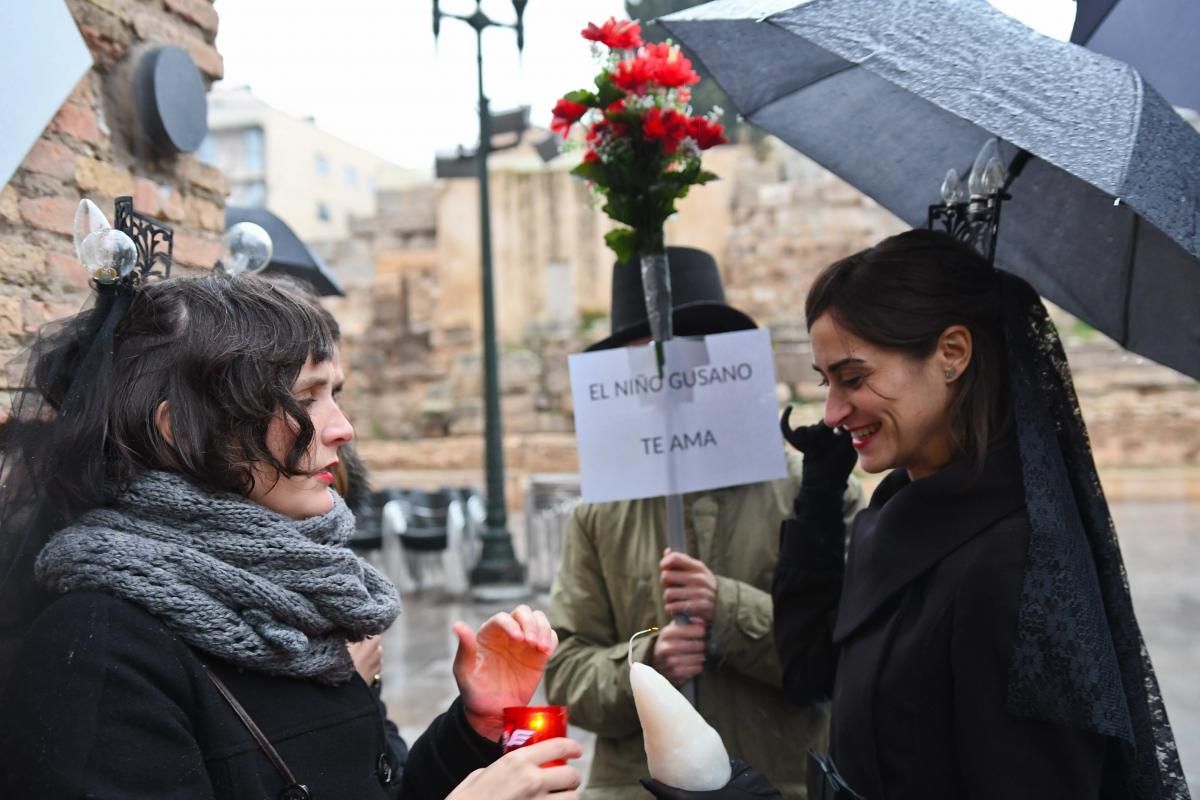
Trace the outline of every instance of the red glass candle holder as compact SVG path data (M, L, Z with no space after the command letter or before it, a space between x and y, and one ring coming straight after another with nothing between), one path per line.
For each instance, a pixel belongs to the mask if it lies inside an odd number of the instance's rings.
M542 741L566 736L568 715L567 706L521 706L503 708L504 731L500 741L503 753ZM546 766L564 765L566 761L558 760L541 765Z

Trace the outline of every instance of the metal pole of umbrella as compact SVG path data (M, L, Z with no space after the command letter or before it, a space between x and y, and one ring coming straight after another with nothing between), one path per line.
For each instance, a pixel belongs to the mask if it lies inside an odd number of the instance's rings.
M436 0L433 5L435 40L439 33L441 18L447 17L464 21L475 30L480 139L477 160L480 197L480 247L481 251L485 425L485 455L487 512L484 530L480 537L482 546L479 560L470 573L474 599L487 601L513 599L529 594L524 582L524 569L515 557L511 534L507 528L501 414L499 398L499 371L495 316L488 174L488 155L490 148L490 121L488 100L484 92L482 48L482 32L489 27L507 27L516 30L518 50L523 48L523 11L527 0L512 0L518 20L512 25L493 21L482 12L480 0L476 0L476 10L471 16L463 16L442 12Z

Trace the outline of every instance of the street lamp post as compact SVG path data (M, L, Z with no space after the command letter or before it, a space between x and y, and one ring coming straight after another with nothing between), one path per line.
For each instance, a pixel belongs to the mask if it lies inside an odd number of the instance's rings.
M500 23L492 20L483 13L480 0L476 0L476 11L467 17L440 11L438 0L433 0L433 22L435 41L440 32L442 18L459 19L475 29L477 44L477 76L480 136L477 158L480 204L480 245L481 251L484 369L486 478L487 512L480 557L471 574L474 597L481 600L513 599L527 593L523 580L525 571L515 557L511 535L507 528L502 435L494 298L488 176L488 154L491 148L490 114L483 81L482 34L489 27L511 28L516 31L518 51L523 49L523 12L528 0L511 0L517 15L515 24Z

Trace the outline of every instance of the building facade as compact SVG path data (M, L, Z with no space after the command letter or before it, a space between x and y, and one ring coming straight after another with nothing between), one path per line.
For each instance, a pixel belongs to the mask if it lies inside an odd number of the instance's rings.
M376 210L375 193L381 187L416 180L416 176L319 128L312 119L296 118L265 103L244 88L218 89L209 94L209 135L198 153L202 160L222 170L230 178L229 205L266 208L281 218L306 242L314 245L347 239L351 216L373 216Z

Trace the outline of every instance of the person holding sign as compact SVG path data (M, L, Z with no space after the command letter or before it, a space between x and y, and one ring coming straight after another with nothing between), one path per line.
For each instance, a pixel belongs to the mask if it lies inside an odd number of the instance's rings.
M599 734L586 793L591 800L633 800L647 795L637 780L648 776L642 736L630 684L626 642L631 633L661 624L662 630L633 644L633 658L651 665L676 685L695 680L697 708L721 735L730 756L749 762L790 798L804 798L804 749L824 745L828 717L822 709L789 707L782 691L781 667L772 644L773 621L770 589L777 556L779 524L790 512L801 482L799 459L791 453L785 478L685 494L683 500L688 553L666 551L666 512L663 497L577 505L568 524L560 569L552 589L549 616L561 644L546 666L545 685L548 702L570 706L572 722ZM715 259L699 250L672 248L670 260L675 336L694 337L756 328L752 318L726 304ZM645 344L649 335L639 268L636 262L616 265L612 291L612 335L588 348L593 351ZM839 505L847 521L861 506L861 488L851 480Z
M1059 338L1039 298L1026 282L997 270L970 247L942 233L911 230L833 264L817 277L805 303L814 365L828 391L823 422L786 432L804 454L805 474L826 476L800 492L795 518L784 525L774 592L776 635L788 695L799 702L832 697L831 763L825 760L823 796L837 796L833 786L848 784L858 797L924 800L975 798L1186 798L1187 790L1160 692L1135 619L1118 546ZM856 461L868 473L888 472L854 523L849 549L844 544L837 484L848 476Z

